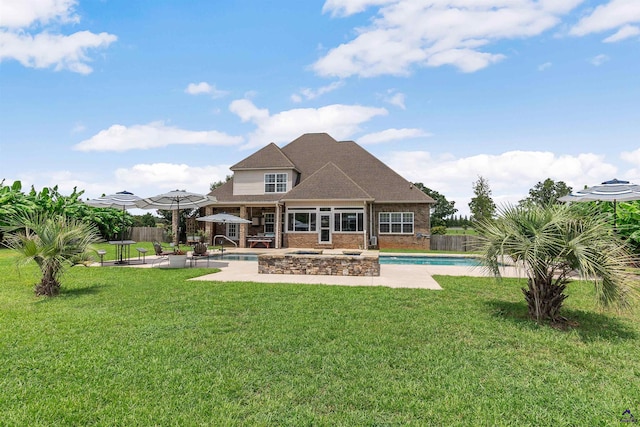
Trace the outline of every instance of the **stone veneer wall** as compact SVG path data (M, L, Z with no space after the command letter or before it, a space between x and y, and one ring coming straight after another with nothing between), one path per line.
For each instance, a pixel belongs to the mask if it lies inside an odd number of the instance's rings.
M380 271L379 257L374 256L332 255L334 254L320 255L288 254L260 254L258 257L258 274L292 274L315 275L356 276L380 276Z

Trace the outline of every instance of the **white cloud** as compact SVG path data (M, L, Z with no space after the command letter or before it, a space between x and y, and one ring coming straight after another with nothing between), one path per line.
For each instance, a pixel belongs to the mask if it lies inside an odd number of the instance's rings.
M525 151L511 151L496 155L476 155L467 157L455 158L450 155L437 158L427 151L393 152L389 158L380 158L405 178L413 182L421 182L428 187L444 194L447 199L456 201L456 206L463 215L469 212L468 203L473 196L472 185L479 175L488 179L493 193L494 201L516 203L527 196L529 190L538 182L548 178L563 181L575 189L603 181L616 175L618 168L606 162L604 156L591 153L575 155L560 155L549 152Z
M43 68L54 67L55 71L66 70L83 74L89 74L94 70L86 63L90 61L88 54L89 50L107 47L117 40L116 36L105 32L97 34L87 31L79 31L69 35L64 35L47 29L46 25L53 21L57 23L79 23L79 17L74 13L73 8L77 2L73 0L1 0L2 18L0 22L0 62L11 59L16 60L26 67L37 68ZM27 31L31 27L37 27L40 31L32 34Z
M333 104L319 108L293 109L271 115L268 109L259 109L251 101L245 99L233 101L230 106L230 111L239 116L243 122L252 122L258 128L250 134L248 143L244 148L258 147L271 142L279 143L288 142L304 133L325 132L339 140L349 138L360 130L360 125L370 120L376 116L388 114L387 109L354 105Z
M30 172L26 172L6 181L11 183L15 180L21 180L23 184L23 190L27 190L32 185L38 190L47 187L53 187L57 185L61 194L70 194L75 186L79 190L84 190L83 199L94 198L124 190L130 191L141 197L146 197L177 189L184 189L192 192L208 194L210 183L222 180L229 174L229 165L216 165L194 166L183 164L161 163L150 164L136 164L130 167L106 171L101 170L88 172L61 170ZM131 211L135 214L144 214L145 210L138 213Z
M75 145L74 149L80 151L113 151L120 152L137 149L147 149L163 147L170 145L184 145L195 144L228 146L238 144L244 140L240 137L232 136L214 130L206 131L191 131L165 125L161 120L144 125L134 125L129 127L116 124Z
M103 48L118 40L116 36L106 33L95 34L87 31L77 32L68 36L57 34L41 33L34 36L27 34L22 34L0 31L0 62L6 59L14 59L20 62L24 67L39 68L47 68L53 66L56 71L65 69L82 74L89 74L94 70L86 63L90 60L87 54L89 49Z
M548 69L552 66L552 64L551 62L547 62L538 66L538 70L540 71L544 71Z
M398 107L404 110L406 109L405 102L406 97L404 93L397 92L392 89L387 92L387 94L383 96L384 101L390 104Z
M401 129L396 129L392 128L379 132L367 134L358 138L357 142L361 145L370 145L390 142L393 141L423 137L428 137L432 135L420 129L405 128Z
M633 164L639 167L640 167L640 149L637 149L637 150L629 152L622 152L620 158L625 161Z
M304 100L311 100L344 86L344 81L336 81L328 85L321 87L317 89L305 88L301 89L296 93L291 96L291 100L296 103L302 102Z
M72 11L78 0L1 0L0 7L2 11L2 18L0 21L0 26L10 28L25 28L30 26L35 23L46 24L51 21L68 22L79 22L79 17Z
M603 42L607 43L611 43L616 42L632 37L640 35L640 27L636 26L629 25L625 25L618 31L612 35L604 39Z
M330 12L334 16L347 16L364 11L366 9L371 6L378 6L393 3L395 0L327 0L323 7L323 13Z
M160 163L137 164L129 168L119 168L114 171L116 186L129 189L135 193L145 197L177 189L185 189L192 192L208 194L210 183L225 179L229 172L230 165L204 166L190 166L186 164Z
M332 16L344 16L363 11L372 6L378 6L379 10L369 26L357 29L357 36L352 40L334 48L311 66L321 76L348 77L354 75L369 77L389 74L394 75L408 75L414 66L431 66L451 65L465 72L474 72L506 58L503 54L479 50L499 40L536 36L556 26L562 17L584 0L545 1L523 0L439 0L425 1L403 0L327 0L322 11L332 13Z
M590 63L595 66L599 66L603 64L609 60L610 59L607 55L603 54L599 54L589 60Z
M637 0L611 0L609 3L600 5L594 9L592 13L580 20L570 31L571 35L579 36L617 29L631 23L640 23L640 2ZM631 31L628 29L620 35L621 28L619 32L608 38L610 42L624 39L625 32ZM611 37L615 38L610 41Z
M201 82L199 83L190 83L185 90L186 93L193 95L206 94L210 94L214 98L220 98L228 94L229 92L217 89L215 85L211 85L206 82Z

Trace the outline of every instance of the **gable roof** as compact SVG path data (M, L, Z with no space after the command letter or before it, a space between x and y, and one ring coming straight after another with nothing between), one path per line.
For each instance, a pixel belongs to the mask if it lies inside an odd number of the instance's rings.
M299 172L298 184L287 193L273 193L261 195L233 195L233 179L209 193L216 196L220 202L228 201L245 202L292 200L346 199L355 200L374 200L378 203L435 203L435 201L359 145L352 141L339 142L326 133L311 133L302 135L282 148L271 143L231 167L232 171L263 169L292 169Z
M305 134L283 147L282 152L295 163L296 167L300 172L300 186L310 176L328 162L335 164L338 168L377 202L396 202L435 203L435 201L374 156L353 141L338 142L326 133L318 133L314 134Z
M326 199L337 200L373 200L373 198L344 172L330 161L283 196L281 200L285 201L294 200L322 200Z
M248 157L229 168L233 171L239 170L256 169L295 169L295 165L293 163L282 151L277 145L272 142Z

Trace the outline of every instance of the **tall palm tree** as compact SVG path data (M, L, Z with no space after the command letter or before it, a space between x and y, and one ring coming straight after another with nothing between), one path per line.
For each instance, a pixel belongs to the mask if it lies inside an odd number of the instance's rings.
M12 217L8 221L8 225L1 228L5 233L5 245L19 253L19 264L26 264L33 261L39 266L42 276L40 281L35 288L36 295L54 296L58 294L60 289L60 278L65 268L84 256L90 250L91 245L100 241L99 231L93 225L63 216L50 216L39 213L34 213Z
M568 281L575 275L594 284L598 303L605 307L615 304L624 305L628 303L628 296L636 284L628 270L634 258L622 240L614 233L609 223L599 215L585 215L577 212L567 205L555 205L537 206L508 206L500 209L498 219L481 222L479 229L484 264L496 277L500 277L500 261L504 258L510 259L526 271L528 286L522 289L528 305L530 316L538 322L548 320L556 322L564 319L558 313L567 296L564 292Z

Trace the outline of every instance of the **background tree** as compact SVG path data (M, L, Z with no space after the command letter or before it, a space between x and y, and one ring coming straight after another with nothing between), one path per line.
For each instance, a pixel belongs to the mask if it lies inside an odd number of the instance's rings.
M496 206L491 196L492 193L487 180L481 176L479 176L477 181L473 182L473 188L474 196L470 201L469 206L472 216L471 221L476 222L486 220L490 220L495 214L496 210Z
M572 190L572 187L566 185L566 183L562 181L556 182L548 177L544 182L538 182L534 187L529 190L529 196L518 203L525 204L529 203L542 205L549 204L553 204L557 203L559 198L570 194Z
M85 260L91 245L101 240L97 228L91 224L61 215L49 215L38 211L9 217L6 225L1 228L5 234L5 245L14 250L20 255L20 264L26 264L34 261L40 269L42 276L40 281L35 287L35 295L53 296L59 294L60 284L60 278L66 266Z
M416 187L436 201L435 205L433 205L431 213L431 227L442 226L446 226L445 218L452 216L458 210L454 207L455 201L448 202L445 196L436 191L424 186L424 183L413 183Z
M232 177L231 175L227 175L224 181L221 180L216 182L210 183L210 191L212 191L217 188L229 181L230 181Z
M148 212L143 215L133 215L132 218L134 227L156 227L157 222L157 218L153 215Z
M615 304L624 305L631 291L637 285L628 268L634 260L626 245L616 234L611 232L611 225L600 215L586 215L568 205L531 205L527 206L512 206L502 209L498 218L494 220L483 220L477 226L482 242L482 253L484 263L496 277L500 277L500 263L504 257L512 260L527 273L527 288L522 289L527 303L530 316L538 322L548 320L555 322L563 320L559 313L566 297L565 289L571 275L578 272L582 279L593 283L598 303L605 307Z
M63 215L81 220L96 225L105 240L118 235L123 225L122 220L122 211L114 208L97 208L91 207L82 202L81 197L84 191L78 191L75 187L71 194L67 196L60 193L57 186L51 188L46 187L37 192L33 186L26 195L22 190L22 185L20 181L16 181L10 186L5 186L3 180L0 184L0 225L6 225L8 218L18 215L36 212L46 214L50 216ZM130 214L125 213L124 228L129 227L132 223Z

